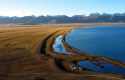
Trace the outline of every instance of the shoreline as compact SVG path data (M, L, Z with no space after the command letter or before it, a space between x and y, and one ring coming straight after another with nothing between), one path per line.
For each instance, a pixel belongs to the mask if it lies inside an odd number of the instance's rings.
M15 80L19 79L23 80L32 79L36 79L36 77L40 77L41 79L54 80L62 80L69 79L67 80L78 79L83 79L83 78L92 80L95 79L95 80L98 79L111 79L116 80L121 79L125 79L125 77L121 75L109 74L100 74L92 72L85 71L80 73L78 72L70 72L70 68L67 68L68 65L69 67L70 62L75 60L80 60L80 58L84 58L84 56L78 55L80 56L73 55L69 55L69 56L61 54L56 54L55 56L55 53L51 55L48 54L44 55L43 55L44 53L38 51L43 47L41 47L42 43L44 45L47 39L48 42L48 39L52 38L48 44L47 45L49 47L52 49L49 43L53 42L58 35L57 36L52 35L56 31L60 31L57 33L59 34L61 30L62 35L63 34L67 32L72 29L79 27L80 26L75 26L71 25L67 26L61 26L55 27L50 25L46 26L41 26L37 27L33 25L34 26L29 27L23 26L18 27L13 26L13 28L9 27L10 28L0 28L1 45L0 46L1 58L0 60L2 65L0 67L1 77L3 77L3 79L7 79L11 80L15 79ZM66 65L63 66L69 71L61 70L55 61L61 62ZM39 74L34 74L34 72L37 73ZM85 27L87 26L82 26ZM45 45L44 47L46 48ZM6 76L1 76L4 75ZM24 33L25 31L25 35ZM52 36L50 36L51 34Z
M125 65L115 61L115 63L113 60L107 59L103 57L100 58L100 57L91 56L87 55L82 55L84 54L80 55L78 54L74 55L70 55L70 54L67 56L63 54L57 53L53 51L53 47L52 46L54 42L56 37L60 35L63 35L63 39L66 35L67 34L73 29L75 28L72 28L66 31L60 31L53 35L51 35L53 36L49 38L47 42L49 43L47 43L46 52L49 53L49 57L50 55L51 57L56 59L57 60L62 61L64 66L66 70L71 72L72 71L68 69L70 68L66 68L71 65L68 63L74 61L87 60L91 61L96 60L94 61L100 60L112 63L116 65L116 66L119 65L123 67L125 67ZM93 73L94 72L88 71L84 71L82 72L73 72L71 73L82 74L89 74L87 73L92 74L93 74ZM64 47L67 49L67 48L72 51L73 51L74 54L75 49L73 48L71 49L70 47L66 46L67 45L69 44L65 43L66 44ZM111 74L100 73L99 74L105 75L109 75ZM98 76L98 73L95 73L94 74L97 74ZM117 73L116 75L118 75Z

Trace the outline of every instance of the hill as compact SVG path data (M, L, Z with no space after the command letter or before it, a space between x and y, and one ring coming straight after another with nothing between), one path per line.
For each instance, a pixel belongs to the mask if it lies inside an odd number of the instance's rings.
M104 22L116 22L114 23L119 22L125 22L125 13L121 13L109 14L105 13L101 14L97 13L93 13L88 16L82 15L75 15L70 17L65 15L48 16L41 16L35 17L37 16L32 16L16 17L17 16L12 17L4 16L0 16L0 24L32 24L30 25L37 24L46 24L50 23L54 24L57 23L55 24L66 23L92 23L99 22L97 23Z

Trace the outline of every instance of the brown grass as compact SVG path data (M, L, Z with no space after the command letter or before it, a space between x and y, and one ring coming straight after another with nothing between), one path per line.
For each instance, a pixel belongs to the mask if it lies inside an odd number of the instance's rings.
M63 25L63 24L58 25L54 24L55 25L38 25L34 26L30 25L26 26L20 25L11 25L4 27L5 25L0 27L0 80L78 80L86 79L89 80L101 80L107 76L105 75L100 75L103 77L99 77L97 76L92 74L89 78L88 75L89 74L78 74L66 72L62 70L55 65L55 59L51 57L43 55L39 52L39 50L41 46L43 43L42 43L46 37L56 32L57 31L65 31L74 28L74 26L81 26L81 24L67 24ZM113 77L113 79L110 74L111 79L109 80L118 80L120 79L117 79L122 77L121 76L111 75L114 76L119 77L117 78ZM103 80L107 80L109 79L105 79ZM94 79L95 78L97 79Z

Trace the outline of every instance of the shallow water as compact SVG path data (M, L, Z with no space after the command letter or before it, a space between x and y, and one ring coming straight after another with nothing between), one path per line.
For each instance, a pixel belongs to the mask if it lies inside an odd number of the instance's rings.
M59 36L57 36L53 45L53 48L55 52L60 53L66 53L66 51L63 45L62 40L63 36L61 35Z

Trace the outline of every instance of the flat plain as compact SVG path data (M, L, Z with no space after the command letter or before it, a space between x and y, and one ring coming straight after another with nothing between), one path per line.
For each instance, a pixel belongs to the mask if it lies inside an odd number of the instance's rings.
M124 77L120 75L109 74L99 74L86 72L84 73L74 73L66 71L63 70L58 67L55 62L55 58L53 58L49 56L43 55L44 53L41 52L45 47L42 48L43 44L44 46L47 39L47 37L48 37L58 31L68 31L79 26L90 26L94 24L89 25L89 24L47 24L45 25L0 25L1 26L0 29L0 80L85 80L122 80ZM96 25L95 23L94 25Z

